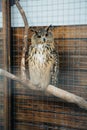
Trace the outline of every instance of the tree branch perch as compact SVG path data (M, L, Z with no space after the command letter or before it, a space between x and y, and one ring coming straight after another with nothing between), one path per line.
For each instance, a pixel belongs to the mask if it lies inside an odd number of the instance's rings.
M52 85L49 85L47 88L47 92L48 92L53 95L57 97L66 101L66 102L73 103L77 104L80 108L83 108L87 110L87 101L83 99L83 98L71 93L56 87Z
M52 85L48 85L47 89L46 87L46 92L51 94L57 97L66 101L67 102L73 103L77 104L80 108L83 108L87 110L87 101L83 99L83 98L71 93L56 87ZM3 76L7 77L13 80L17 81L23 85L25 85L23 86L28 88L26 89L29 89L37 91L43 91L39 88L38 88L32 84L30 80L28 79L24 80L6 71L7 70L0 69L0 75Z

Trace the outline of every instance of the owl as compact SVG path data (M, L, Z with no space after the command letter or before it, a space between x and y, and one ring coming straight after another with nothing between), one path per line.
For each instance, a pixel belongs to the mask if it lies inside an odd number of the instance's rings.
M28 60L29 72L30 81L38 88L36 89L45 90L46 90L47 86L50 84L57 86L58 85L58 81L59 65L59 57L57 52L56 49L54 42L54 39L52 31L52 26L51 26L44 28L40 28L38 31L34 30L33 31L34 33L31 38L31 44L29 48Z

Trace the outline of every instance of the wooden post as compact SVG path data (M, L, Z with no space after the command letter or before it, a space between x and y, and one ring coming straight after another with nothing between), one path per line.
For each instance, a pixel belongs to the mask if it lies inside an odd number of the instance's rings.
M4 52L3 50L4 55L3 60L4 60L4 64L3 68L6 70L10 71L10 4L9 0L2 0L2 10L3 24L3 48ZM5 78L4 79L4 120L5 118L4 123L5 123L4 125L4 129L6 130L10 130L10 123L11 125L10 120L10 115L11 111L10 102L10 94L11 96L10 91L10 86L8 84L11 82L9 81Z

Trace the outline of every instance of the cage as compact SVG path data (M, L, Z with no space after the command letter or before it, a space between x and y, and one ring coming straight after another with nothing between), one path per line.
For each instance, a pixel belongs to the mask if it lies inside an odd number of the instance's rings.
M85 0L55 0L29 0L23 1L25 0L18 0L23 9L27 18L30 27L32 27L35 29L48 26L51 24L54 26L53 32L55 44L59 54L59 72L58 87L69 92L77 95L87 100L87 58L86 54L87 46L87 5L87 1ZM33 129L40 130L87 130L87 111L78 107L75 103L68 103L54 96L47 96L42 92L32 91L19 83L3 76L0 76L0 130L35 130ZM15 3L17 0L0 0L0 67L20 77L20 69L21 65L22 51L24 44L24 35L25 31L23 19ZM28 31L28 47L31 43L31 37L33 34L29 27Z

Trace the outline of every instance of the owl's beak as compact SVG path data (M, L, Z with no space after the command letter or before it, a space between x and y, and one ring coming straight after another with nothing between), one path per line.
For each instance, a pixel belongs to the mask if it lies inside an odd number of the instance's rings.
M43 41L46 42L46 40L47 39L43 38Z

